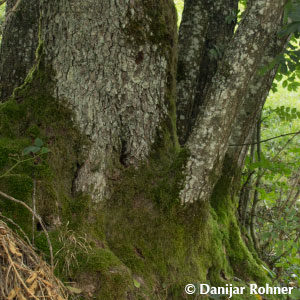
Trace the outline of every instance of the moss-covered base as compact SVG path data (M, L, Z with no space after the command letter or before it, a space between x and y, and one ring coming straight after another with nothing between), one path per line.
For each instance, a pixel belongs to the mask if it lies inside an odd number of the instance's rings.
M128 170L124 173L124 177L115 188L115 193L104 207L104 227L106 240L110 249L131 271L133 278L138 278L140 283L139 293L143 299L184 299L188 297L184 292L184 288L187 283L209 283L214 286L224 286L230 283L237 286L245 286L252 281L262 284L268 282L267 276L250 253L242 240L234 213L235 210L225 190L223 196L217 192L221 187L220 182L216 189L214 195L219 197L224 204L215 209L208 203L199 203L184 209L177 202L182 163L184 162L185 153L181 152L172 156L152 161L138 170ZM240 296L234 296L233 299L258 299L246 293Z
M73 183L77 169L84 159L83 145L88 146L87 140L81 136L71 122L71 113L50 96L43 93L26 93L26 85L14 94L16 98L0 105L0 177L18 160L27 160L19 164L6 176L0 178L0 189L9 194L31 205L35 193L37 210L42 217L48 228L54 250L57 275L67 282L76 281L76 286L82 290L82 299L184 299L188 297L184 292L184 286L188 283L207 283L218 286L230 283L242 286L251 281L263 284L269 280L259 265L259 261L254 259L242 240L234 213L235 206L230 197L228 177L224 176L219 182L210 203L200 203L184 208L179 204L178 195L183 178L182 170L188 154L174 146L167 146L159 140L148 162L136 169L119 166L117 178L111 178L111 185L114 192L106 202L96 205L92 203L88 195L78 195L73 192ZM29 212L4 198L0 198L0 211L20 225L30 238L32 235L32 218ZM21 155L23 149L31 144L36 137L44 141L44 145L52 151L48 154L39 156ZM39 224L35 223L35 244L44 257L49 260L48 245ZM252 299L245 294L239 299Z

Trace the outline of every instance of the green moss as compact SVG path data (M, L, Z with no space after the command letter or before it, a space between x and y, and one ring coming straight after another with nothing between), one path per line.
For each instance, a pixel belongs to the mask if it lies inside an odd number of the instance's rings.
M228 159L226 157L225 160L222 177L218 180L211 198L211 205L215 212L214 216L217 221L222 238L223 243L226 254L226 258L229 262L234 274L243 280L248 281L251 279L263 284L269 281L262 269L258 264L259 260L253 256L247 247L242 238L239 226L238 225L235 214L236 208L236 201L234 197L236 187L232 186L232 180L236 177L238 173Z
M135 8L135 14L131 16L131 12L129 9L127 16L130 21L126 26L124 30L130 42L134 42L137 46L152 44L158 46L160 51L166 51L168 47L172 47L175 43L174 37L177 30L177 13L173 1L157 0L159 1L147 0L141 4L137 4Z

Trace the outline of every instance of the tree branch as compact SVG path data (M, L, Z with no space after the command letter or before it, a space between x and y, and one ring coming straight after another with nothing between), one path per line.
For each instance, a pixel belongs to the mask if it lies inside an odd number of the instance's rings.
M228 146L233 147L237 146L252 145L256 145L256 144L265 142L279 138L290 135L298 135L300 132L300 131L296 132L295 132L284 134L270 138L263 140L262 140L258 142L250 143L232 145L232 144Z

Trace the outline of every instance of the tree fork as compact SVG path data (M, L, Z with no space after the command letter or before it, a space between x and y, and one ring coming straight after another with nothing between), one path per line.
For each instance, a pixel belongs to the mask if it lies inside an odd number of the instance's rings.
M286 1L256 1L249 9L246 13L234 36L214 77L210 88L207 95L206 105L198 117L192 132L187 142L187 146L190 151L191 155L185 171L186 177L185 185L180 195L182 203L190 203L198 200L207 201L212 193L212 190L220 175L224 158L228 145L230 134L238 111L240 106L240 98L247 92L248 82L256 71L269 40L269 35L272 30L274 22L281 17Z

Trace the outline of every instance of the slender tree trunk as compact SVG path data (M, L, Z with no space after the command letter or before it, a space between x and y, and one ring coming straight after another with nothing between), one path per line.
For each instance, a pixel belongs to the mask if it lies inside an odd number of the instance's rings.
M231 133L227 155L239 170L244 166L244 160L249 148L249 145L252 141L252 132L254 131L260 115L275 77L278 68L277 66L261 75L261 71L257 71L252 78L249 85L247 93L245 95L240 108L236 117L236 120ZM261 70L276 58L284 49L289 38L288 36L281 37L277 36L279 31L282 26L282 18L278 18L277 26L274 26L272 34L270 34L269 45L261 59L258 70Z
M256 1L248 10L242 22L239 26L235 35L225 53L217 72L213 79L205 100L203 110L198 117L193 130L187 141L187 146L190 151L191 155L186 168L186 182L181 194L181 199L183 203L195 202L199 199L206 201L210 198L213 188L221 173L222 166L234 121L241 105L240 100L247 90L249 80L255 73L269 41L269 35L272 31L273 25L282 15L285 1L273 2L275 1Z
M256 251L259 253L259 246L256 234L255 227L256 217L257 207L260 199L259 198L259 192L258 190L260 187L262 175L262 171L261 168L258 168L257 179L256 177L255 187L252 205L251 209L250 222L250 231L254 246ZM261 152L261 143L260 145L261 137L261 120L259 119L257 123L256 131L257 131L256 135L257 145L257 152L256 150L257 156L257 161L260 162L262 153Z
M238 0L208 1L210 0L194 1L190 0L185 2L183 14L179 32L179 52L178 63L177 86L178 95L177 104L177 127L180 144L184 144L191 132L193 126L200 110L203 105L208 89L226 48L234 32L236 21L234 17L237 12L238 6ZM228 21L228 18L233 16L233 20Z

